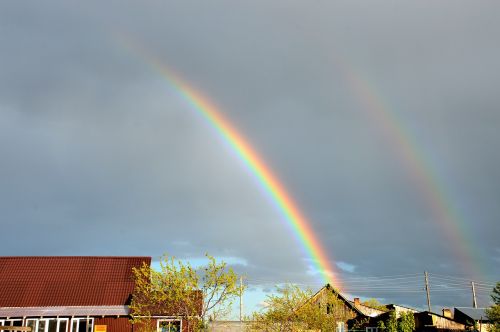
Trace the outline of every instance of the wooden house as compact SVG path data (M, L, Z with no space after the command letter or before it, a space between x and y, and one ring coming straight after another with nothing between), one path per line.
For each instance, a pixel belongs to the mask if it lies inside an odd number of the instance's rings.
M465 325L454 320L453 318L427 311L422 312L414 314L416 331L423 332L434 332L457 331L465 331Z
M377 317L385 313L386 311L361 304L359 298L354 298L352 301L348 299L334 288L327 284L316 293L309 301L320 304L327 310L327 313L336 314L344 319L339 319L336 329L337 332L343 332L354 329L362 329L368 331L376 331L376 317ZM328 299L331 299L331 295L340 301L336 301L341 305L333 308L332 303L328 303Z

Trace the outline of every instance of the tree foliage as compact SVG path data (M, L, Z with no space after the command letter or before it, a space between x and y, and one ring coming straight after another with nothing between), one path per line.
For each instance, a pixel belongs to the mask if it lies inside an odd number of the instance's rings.
M384 321L377 321L377 327L385 332L411 332L415 330L415 321L413 312L407 311L409 312L401 312L398 320L396 311L392 310L388 314L387 318L384 323Z
M493 290L491 295L490 295L495 305L500 305L500 282L497 282L496 285Z
M277 292L267 296L265 309L261 312L255 312L251 318L253 322L251 330L260 331L287 331L310 330L335 331L338 321L344 322L353 317L350 312L345 310L345 305L327 287L326 291L319 294L313 299L313 293L309 290L304 290L295 285L285 285L281 287L277 287Z
M383 311L387 311L387 307L383 304L378 301L378 300L374 298L371 298L361 303L362 304L369 307L377 309Z
M386 332L398 332L398 324L396 312L393 310L391 311L390 311L387 319L385 323L386 328Z
M398 332L411 332L415 330L415 321L413 312L403 312L400 314L400 318L398 324Z
M195 269L189 264L165 255L160 261L160 270L152 269L148 264L144 264L139 268L134 268L133 273L135 285L130 306L132 322L143 330L151 330L151 316L158 315L176 316L185 319L191 329L197 330L203 326L208 317L217 317L227 312L234 299L240 295L240 288L237 282L238 277L231 268L227 268L226 262L217 262L214 257L207 255L208 264L200 269Z
M491 297L494 303L491 307L486 309L486 314L491 324L490 332L500 332L500 282L497 282L495 287L492 292Z

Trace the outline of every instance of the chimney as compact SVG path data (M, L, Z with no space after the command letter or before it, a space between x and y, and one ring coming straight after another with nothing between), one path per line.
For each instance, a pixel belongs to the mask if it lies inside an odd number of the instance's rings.
M442 313L443 311L443 316L447 318L453 319L452 311L448 308L443 308Z
M358 298L354 298L354 306L359 306L360 304L360 299Z

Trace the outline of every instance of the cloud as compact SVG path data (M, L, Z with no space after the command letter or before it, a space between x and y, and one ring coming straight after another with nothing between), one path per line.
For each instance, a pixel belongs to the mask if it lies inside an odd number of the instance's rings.
M418 273L429 270L439 274L490 281L500 274L497 262L500 173L498 92L500 50L495 41L499 27L498 3L460 1L428 4L369 3L276 1L272 3L196 2L80 4L72 7L58 0L37 5L8 2L0 3L0 25L2 46L0 76L0 205L2 229L9 236L0 245L4 255L148 255L157 257L166 252L185 259L198 259L206 252L218 257L235 258L231 263L254 285L273 286L276 282L292 281L316 288L322 285L315 273L308 274L310 261L300 241L229 148L224 145L208 124L195 114L146 58L124 47L117 34L135 41L180 74L185 80L208 96L259 152L293 197L348 286L354 276L374 277ZM463 239L451 242L435 208L441 202L429 202L426 190L439 190L445 207L456 214L451 226ZM370 295L410 304L422 303L421 293L374 293ZM469 304L469 291L453 295L442 292L433 295L433 303ZM432 188L416 176L420 164L407 165L404 156L415 154L425 163L424 174L433 174ZM392 133L377 107L367 107L370 93L397 123ZM356 75L368 94L355 94L347 74ZM398 150L398 132L410 140L412 149ZM461 250L472 257L468 262L457 254Z
M345 262L339 261L340 262L336 262L337 267L338 267L342 270L346 272L353 273L355 271L356 267L356 266L353 265Z

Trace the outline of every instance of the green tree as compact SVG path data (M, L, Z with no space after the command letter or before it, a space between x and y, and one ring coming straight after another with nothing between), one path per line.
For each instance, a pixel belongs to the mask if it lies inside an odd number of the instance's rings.
M387 311L387 307L383 304L378 301L378 300L374 298L371 298L361 303L362 304L369 307L384 311Z
M497 282L496 285L493 290L491 295L490 295L495 305L500 305L500 282Z
M396 312L393 310L389 312L388 318L385 323L386 328L386 332L398 332L398 324Z
M411 332L415 330L415 323L414 314L411 312L403 312L400 314L400 318L398 324L398 332Z
M313 293L309 290L304 290L295 285L285 285L281 287L277 287L276 293L267 296L265 309L263 311L254 313L251 319L254 323L252 325L251 330L258 331L287 331L310 330L335 331L338 322L344 322L353 317L349 311L346 311L343 302L327 287L313 297Z
M490 295L494 303L491 307L486 309L486 314L491 324L490 332L500 332L500 282L497 282L496 285L493 290L491 295Z
M164 315L175 316L185 319L191 329L196 330L203 328L209 316L216 318L228 311L235 298L239 296L241 291L237 281L238 277L232 269L228 268L225 262L217 262L214 257L207 255L208 264L200 269L195 269L189 264L165 255L160 259L160 269L156 270L146 263L139 268L134 268L133 273L135 285L130 306L132 322L144 331L156 330L151 324L151 315Z

